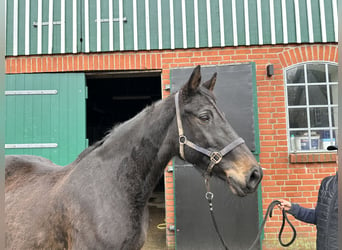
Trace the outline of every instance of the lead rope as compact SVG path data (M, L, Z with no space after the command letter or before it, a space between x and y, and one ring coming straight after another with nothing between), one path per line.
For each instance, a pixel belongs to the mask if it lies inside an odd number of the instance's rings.
M221 243L225 250L229 250L229 249L222 236L218 228L218 226L214 215L213 206L212 200L213 200L214 195L211 191L210 193L210 187L209 180L210 176L207 175L205 178L205 183L207 191L205 195L206 200L207 199L209 207L209 209L212 221L213 224L216 232L221 242Z
M283 218L282 219L282 223L280 231L278 235L278 239L280 244L284 247L288 247L289 246L295 241L296 237L296 232L295 228L291 222L290 222L284 209L282 209L282 214ZM278 200L275 200L271 202L267 209L265 216L261 225L259 231L255 240L249 250L253 250L253 249L258 242L263 228L265 224L268 217L272 218L272 214L274 207L282 203ZM284 228L285 224L285 219L290 226L293 232L293 235L291 240L287 243L283 243L282 239L281 238Z
M284 209L282 211L282 223L278 237L279 242L283 247L287 247L289 246L295 241L296 237L296 232L295 228L291 222L290 222ZM213 206L212 199L213 201L214 194L210 191L210 187L209 180L210 176L206 174L205 179L205 184L207 192L206 191L205 197L208 201L209 209L213 225L222 245L225 250L229 250L218 228L218 226L214 215ZM259 231L253 243L248 249L249 250L253 250L256 246L256 245L259 241L262 230L264 227L268 217L272 218L272 213L275 206L281 204L280 200L275 200L270 203L268 207L262 223L259 229ZM285 225L285 220L289 224L293 232L293 235L291 240L287 243L283 243L282 239L281 238Z

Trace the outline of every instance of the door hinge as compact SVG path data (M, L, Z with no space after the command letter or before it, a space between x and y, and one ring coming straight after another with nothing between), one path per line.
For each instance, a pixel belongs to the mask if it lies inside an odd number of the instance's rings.
M85 86L85 99L88 99L88 88L89 87Z

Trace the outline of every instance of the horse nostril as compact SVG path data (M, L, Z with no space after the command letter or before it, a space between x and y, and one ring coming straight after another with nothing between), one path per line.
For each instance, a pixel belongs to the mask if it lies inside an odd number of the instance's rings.
M258 166L254 166L251 170L249 176L247 176L247 188L253 191L254 191L256 187L257 187L261 180L263 175L262 169Z

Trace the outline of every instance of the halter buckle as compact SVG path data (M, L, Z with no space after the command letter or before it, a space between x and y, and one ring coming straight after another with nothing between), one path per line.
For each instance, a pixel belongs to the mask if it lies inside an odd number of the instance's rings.
M185 144L187 140L187 139L185 135L180 135L179 138L179 143L181 144Z
M214 163L217 164L221 161L223 156L222 155L220 152L212 152L210 156L211 163L212 162Z
M214 195L212 192L208 191L207 193L206 191L205 198L210 201L213 199Z

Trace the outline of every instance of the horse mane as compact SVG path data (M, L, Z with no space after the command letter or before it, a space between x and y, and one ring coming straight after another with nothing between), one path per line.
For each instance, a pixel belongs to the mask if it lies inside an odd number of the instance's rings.
M158 102L156 102L146 107L140 112L135 116L130 119L124 123L120 123L115 125L112 129L108 130L104 137L100 140L96 142L82 151L78 156L74 162L74 163L78 163L79 162L90 153L96 149L97 148L103 145L106 140L122 126L120 125L122 125L129 121L136 119L139 115L144 114L142 113L148 114L152 113L155 107L155 104Z
M101 146L106 140L113 132L113 131L119 126L117 125L112 128L112 129L108 131L104 137L100 140L96 142L82 151L78 156L74 162L77 163L81 161L84 157L93 151L97 148Z

